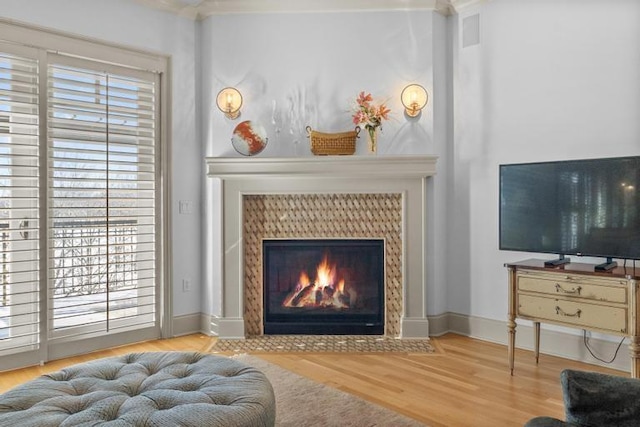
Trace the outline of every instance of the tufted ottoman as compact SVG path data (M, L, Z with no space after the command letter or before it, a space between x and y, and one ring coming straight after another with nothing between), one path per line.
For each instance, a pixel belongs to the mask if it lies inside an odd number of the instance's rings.
M0 426L23 427L74 426L108 426L119 427L142 426L191 426L196 427L219 426L273 426L275 422L275 400L272 386L261 371L227 357L181 352L158 352L133 354L98 360L72 366L57 372L45 375L16 387L0 396Z

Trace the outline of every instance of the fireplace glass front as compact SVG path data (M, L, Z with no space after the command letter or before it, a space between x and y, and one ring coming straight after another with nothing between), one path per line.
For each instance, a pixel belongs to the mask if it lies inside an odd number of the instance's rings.
M384 331L384 239L299 239L293 240L263 240L263 282L264 334L341 334L358 335L365 334L382 335Z

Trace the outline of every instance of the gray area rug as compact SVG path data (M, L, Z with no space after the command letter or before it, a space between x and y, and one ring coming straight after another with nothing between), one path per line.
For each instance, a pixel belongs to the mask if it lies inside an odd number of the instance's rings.
M368 402L360 398L303 377L257 357L245 354L231 356L264 372L274 388L276 399L276 426L281 427L383 427L424 427L424 424L373 403Z

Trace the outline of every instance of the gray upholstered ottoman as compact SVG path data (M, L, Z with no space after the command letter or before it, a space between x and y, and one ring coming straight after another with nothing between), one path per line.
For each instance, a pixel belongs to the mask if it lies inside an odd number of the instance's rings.
M141 426L191 426L195 427L218 426L273 426L275 422L275 400L272 386L261 371L227 357L181 352L158 352L131 354L79 364L38 378L21 385L0 396L0 426L22 427L75 426L109 426L118 427Z

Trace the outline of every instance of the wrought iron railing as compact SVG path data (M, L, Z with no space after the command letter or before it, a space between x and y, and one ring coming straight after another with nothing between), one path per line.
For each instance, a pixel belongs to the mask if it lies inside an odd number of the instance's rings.
M97 221L69 221L55 221L52 229L53 297L56 301L55 305L57 326L62 327L76 325L79 320L94 319L89 317L92 313L104 311L104 306L95 304L104 301L106 292L120 291L119 301L111 305L122 309L136 304L136 290L138 286L137 257L137 220ZM10 223L0 222L0 340L8 338L10 334L9 321L11 313L11 245L9 229ZM28 235L24 232L20 234L24 239ZM80 315L86 317L72 317Z
M137 286L136 252L137 242L137 220L112 220L108 221L56 221L53 225L53 282L54 296L81 296L110 291L132 289Z

